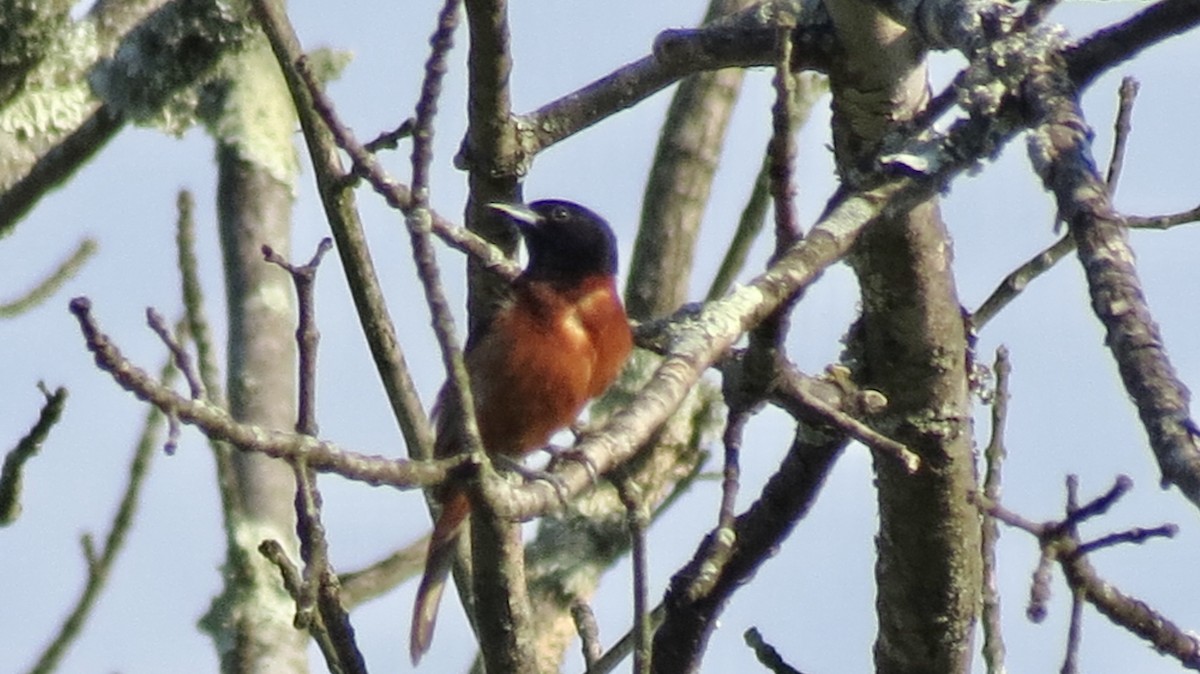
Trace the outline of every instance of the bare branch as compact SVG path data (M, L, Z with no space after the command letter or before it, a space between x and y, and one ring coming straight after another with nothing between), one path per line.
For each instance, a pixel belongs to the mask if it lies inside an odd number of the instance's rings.
M475 405L452 313L441 283L441 274L430 236L432 214L429 208L429 175L433 154L432 145L438 100L442 90L442 81L447 69L446 57L453 44L453 34L458 26L460 0L447 0L438 15L437 27L430 41L432 49L425 65L425 74L416 108L411 161L413 172L413 195L406 219L414 261L432 319L433 329L441 351L443 365L452 384L445 394L452 397L461 414L463 448L459 450L482 456L484 450L475 418Z
M303 456L290 461L296 484L294 502L297 537L304 566L299 585L290 591L296 603L295 628L308 630L315 638L331 671L338 673L360 674L366 671L362 655L356 643L346 610L342 606L337 576L329 559L326 530L321 517L322 498L316 484L316 475ZM293 265L267 245L262 246L263 258L287 272L292 279L297 297L298 325L295 333L299 357L299 401L295 427L297 432L310 437L317 435L316 406L316 363L319 334L316 323L314 295L316 276L321 261L332 246L332 241L326 237L320 241L310 261L303 265ZM286 559L281 546L277 549L258 549L281 567L286 583L289 575L280 558Z
M94 355L98 366L112 376L117 383L143 401L176 414L181 421L198 426L210 438L228 442L244 451L261 453L271 457L292 459L305 458L313 469L323 472L333 472L349 479L404 489L433 485L445 479L449 470L470 464L466 458L458 457L435 461L419 461L393 460L377 456L368 456L343 450L332 443L297 434L271 430L237 422L223 409L204 401L185 399L128 361L107 335L101 332L90 314L90 301L85 298L75 298L70 307L79 321L89 348Z
M159 443L158 437L162 429L164 416L158 408L152 407L147 410L143 427L128 469L128 479L100 552L94 549L90 534L84 536L84 555L87 565L84 586L55 636L30 669L28 674L49 674L55 671L70 645L74 642L91 613L108 578L117 556L124 544L137 511L141 489L149 470L150 462ZM161 369L160 378L165 386L169 386L177 371L169 358Z
M425 536L396 551L384 558L362 569L340 574L341 598L344 605L351 609L394 588L401 583L419 574L423 568L429 537Z
M594 666L602 655L598 624L590 606L584 601L578 598L571 604L571 611L581 642L584 660L586 667L590 668Z
M802 672L786 663L776 649L766 642L757 628L751 627L743 634L745 642L754 650L757 659L762 665L775 674L803 674Z
M983 654L990 674L1000 674L1004 672L1005 647L1001 627L1000 597L997 580L996 546L999 540L998 527L993 519L989 518L982 523L980 543L983 565L981 580L982 592L981 618L984 640ZM1000 498L1002 466L1007 453L1004 441L1004 433L1007 422L1009 394L1008 383L1011 370L1007 348L1002 346L997 349L993 370L996 376L996 386L992 402L992 424L990 441L984 451L986 469L983 484L983 495L992 502L998 502Z
M301 58L296 64L296 71L307 88L316 112L331 132L338 146L347 152L353 164L353 174L363 176L377 193L391 206L410 216L415 209L414 190L392 178L373 154L355 138L353 132L340 121L333 104L305 60ZM425 209L428 213L432 231L450 246L470 255L484 267L509 280L516 277L520 270L510 258L489 242L471 231L461 228L428 207L426 196L421 199L426 202Z
M828 390L831 386L823 386L821 381L805 374L789 365L780 371L771 391L772 399L795 417L817 425L826 425L871 448L894 457L910 472L918 470L921 464L920 457L905 445L877 431L848 412L832 404L820 395L819 390ZM842 389L837 393L848 409L862 408L867 393L873 394L873 398L884 398L877 392L854 391L853 395L843 387L846 383L839 382L836 386ZM886 406L886 399L875 401L876 408L870 411L877 413Z
M1190 210L1174 214L1158 216L1125 216L1124 223L1127 227L1149 229L1165 229L1184 224L1188 224L1200 221L1200 206Z
M193 399L201 399L206 398L204 386L192 365L190 356L183 345L174 337L163 316L151 307L146 310L147 323L169 350L175 367L183 374L189 386L190 394Z
M1084 555L1062 560L1062 568L1069 584L1083 593L1088 602L1115 624L1151 643L1159 652L1174 658L1188 669L1200 670L1200 639L1179 627L1144 603L1124 593L1098 576Z
M1144 49L1170 37L1189 31L1200 23L1200 6L1190 0L1161 0L1122 23L1101 30L1082 40L1065 53L1069 77L1080 89L1084 88L1111 67L1134 57Z
M1122 172L1128 139L1131 131L1132 110L1140 85L1133 77L1123 77L1118 93L1118 112L1114 126L1114 140L1105 183L1110 199L1114 196Z
M362 327L394 414L404 436L411 457L426 458L432 455L432 430L410 375L387 308L358 214L353 193L345 183L343 170L332 133L316 111L311 89L297 66L302 57L300 44L285 13L276 0L253 0L252 5L280 65L293 98L307 144L323 206L332 231Z
M384 133L372 140L364 144L363 147L367 152L374 154L385 149L396 149L401 139L411 137L413 128L415 121L413 118L407 118L395 129Z
M75 276L95 253L97 245L93 238L84 238L68 258L62 261L54 271L19 298L0 304L0 319L15 317L39 305L51 296L69 280Z
M1047 248L1035 255L1015 270L1007 275L972 315L969 319L974 330L979 331L1019 295L1032 281L1048 270L1077 247L1074 240L1069 234L1063 236Z
M298 324L296 335L299 358L299 401L296 426L297 432L316 437L318 430L315 413L316 407L316 353L319 337L315 316L314 288L317 269L324 256L332 247L332 239L324 238L319 243L314 255L307 264L298 266L287 261L268 245L262 245L262 252L265 260L281 268L291 276L296 289L298 312Z
M627 521L632 544L633 582L634 641L633 652L633 674L650 674L651 627L647 598L648 576L645 532L649 518L644 502L637 486L628 480L617 479L617 487L621 500L627 511Z
M1082 634L1082 624L1084 600L1081 592L1072 592L1072 600L1070 620L1068 628L1066 652L1063 664L1060 670L1061 674L1076 674L1078 667L1077 660Z
M655 634L654 657L658 671L682 671L697 662L715 625L715 620L732 595L771 555L773 551L811 507L829 470L845 445L842 439L816 439L815 434L805 433L795 438L778 471L769 479L757 501L745 512L738 516L730 530L714 530L700 544L692 559L673 576L663 603L665 611L664 621ZM721 536L733 538L737 544L714 578L706 578L710 563L710 555ZM705 592L694 591L702 580Z
M776 28L772 18L756 11L760 5L754 4L739 16L698 29L673 29L663 31L656 37L651 54L625 65L608 75L518 118L520 131L532 137L523 138L524 151L531 156L643 100L688 74L731 67L773 66L776 52ZM812 69L826 70L833 53L834 36L823 16L804 17L790 35L794 45L792 70Z
M1175 658L1187 668L1200 670L1200 639L1184 631L1142 602L1126 595L1098 576L1084 552L1122 542L1141 542L1150 538L1173 535L1174 527L1170 525L1148 529L1137 529L1101 538L1091 544L1080 544L1075 526L1083 520L1105 513L1132 485L1128 478L1120 476L1106 493L1082 506L1076 504L1077 480L1071 475L1068 479L1068 498L1066 515L1063 520L1034 524L994 503L980 504L985 512L1011 525L1017 526L1039 537L1041 551L1031 590L1031 602L1027 614L1036 622L1044 618L1049 595L1050 567L1054 562L1058 562L1073 593L1087 601L1115 624L1148 641L1161 653ZM1073 655L1069 649L1064 671L1072 665Z
M7 526L15 521L22 509L20 499L23 480L23 469L26 462L37 454L50 431L60 418L69 392L64 387L58 387L52 394L42 386L45 403L42 407L37 420L28 433L5 456L0 473L0 527Z
M971 316L969 320L975 330L979 330L1013 300L1035 279L1076 248L1075 240L1068 233L1009 274ZM1110 199L1115 192L1120 175L1131 126L1132 107L1137 93L1137 83L1131 78L1124 78L1118 93L1119 107L1114 126L1114 141L1106 181L1106 186Z

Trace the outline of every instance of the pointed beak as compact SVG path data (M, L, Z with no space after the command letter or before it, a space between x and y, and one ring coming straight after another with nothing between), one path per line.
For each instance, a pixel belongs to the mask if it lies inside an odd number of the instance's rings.
M540 225L543 221L543 217L523 204L517 203L493 202L488 204L488 207L507 216L522 230Z

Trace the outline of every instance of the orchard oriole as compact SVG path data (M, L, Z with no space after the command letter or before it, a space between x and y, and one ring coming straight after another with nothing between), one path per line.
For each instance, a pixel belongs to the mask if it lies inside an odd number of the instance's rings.
M576 203L547 199L528 205L490 204L519 227L530 257L524 272L514 281L512 296L486 324L469 336L464 356L475 403L478 426L483 447L489 454L518 458L547 445L552 435L575 421L587 401L603 392L615 379L632 349L632 335L616 287L617 254L615 238L605 219ZM430 540L425 569L414 606L410 645L411 659L415 665L430 646L439 603L454 557L457 541L471 505L464 485L450 481L437 489L441 508ZM441 458L462 451L462 409L444 387L435 411L437 431L435 454Z

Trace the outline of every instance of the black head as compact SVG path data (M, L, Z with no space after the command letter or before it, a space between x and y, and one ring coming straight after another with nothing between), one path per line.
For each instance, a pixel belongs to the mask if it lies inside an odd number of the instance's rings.
M577 280L600 274L615 275L617 268L617 253L615 237L607 222L599 215L584 207L569 201L559 200L540 200L525 206L520 204L492 203L490 207L507 215L518 227L525 239L529 253L529 261L524 274L527 278L566 281Z

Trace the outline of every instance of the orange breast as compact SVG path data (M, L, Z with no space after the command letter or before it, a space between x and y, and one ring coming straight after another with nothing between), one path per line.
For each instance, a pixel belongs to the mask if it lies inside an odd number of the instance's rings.
M546 445L553 434L573 422L589 399L604 391L616 377L632 349L631 334L611 277L596 277L565 293L532 283L519 287L514 304L498 312L486 336L469 352L467 363L477 404L479 426L483 442L489 452L519 456Z

